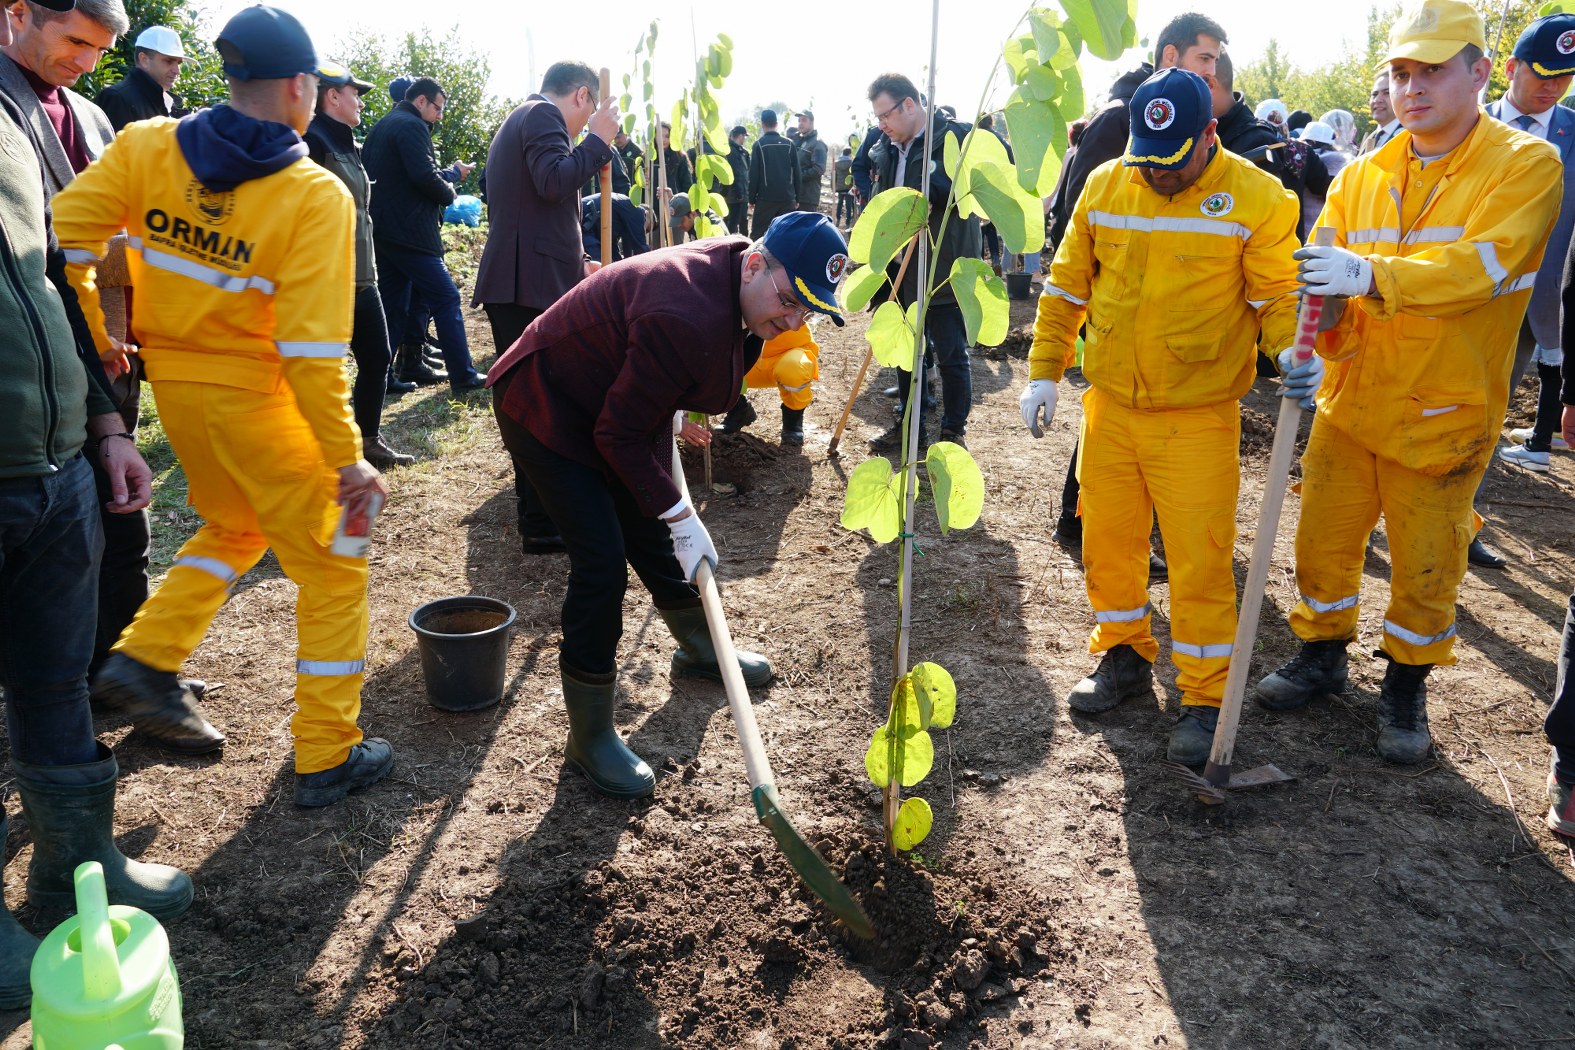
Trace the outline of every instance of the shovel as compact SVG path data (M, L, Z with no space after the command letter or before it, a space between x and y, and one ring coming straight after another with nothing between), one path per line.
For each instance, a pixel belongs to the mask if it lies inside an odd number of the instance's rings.
M1206 804L1222 804L1226 799L1226 792L1287 782L1295 779L1271 764L1232 774L1233 751L1267 577L1271 564L1301 413L1300 406L1294 399L1282 398L1267 473L1259 520L1243 594L1225 690L1209 759L1201 776L1184 766L1172 765L1173 772ZM1293 362L1301 365L1311 358L1324 304L1322 296L1304 296L1299 311ZM1333 245L1335 230L1322 226L1314 231L1313 243L1322 246Z
M785 857L811 891L857 936L868 939L874 936L873 925L855 898L810 844L802 837L782 808L738 660L710 563L702 560L694 581L698 587L743 755L757 819L770 830ZM673 456L673 478L687 497L688 491L675 441Z

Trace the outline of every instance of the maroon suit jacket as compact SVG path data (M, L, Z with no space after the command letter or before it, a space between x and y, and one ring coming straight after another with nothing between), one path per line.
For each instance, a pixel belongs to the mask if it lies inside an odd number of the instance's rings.
M489 385L513 373L500 408L547 447L573 461L609 471L627 487L645 513L656 517L681 499L670 472L673 415L679 410L723 414L740 398L745 370L743 316L739 301L741 262L749 241L738 235L663 249L611 264L588 277L534 321L489 371Z
M572 145L561 111L543 96L533 94L510 114L493 139L487 157L488 238L477 275L472 306L486 303L515 304L544 311L583 278L584 253L580 225L580 189L613 156L610 145L589 134L577 146Z

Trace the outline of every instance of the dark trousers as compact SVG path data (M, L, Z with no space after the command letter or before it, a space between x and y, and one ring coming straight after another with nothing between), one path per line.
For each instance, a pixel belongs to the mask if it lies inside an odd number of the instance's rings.
M1569 600L1562 636L1558 664L1557 680L1553 702L1545 719L1544 731L1554 750L1555 774L1565 784L1575 784L1575 684L1570 675L1572 659L1575 659L1575 593Z
M545 447L529 431L499 410L497 419L505 446L539 492L568 549L570 576L561 614L561 660L566 667L593 675L615 671L617 645L623 631L622 608L630 567L640 577L658 609L692 608L699 604L698 592L687 581L673 552L670 531L660 519L644 516L628 489L608 472L570 460ZM494 395L494 407L501 403L501 395Z
M476 375L469 350L462 317L460 295L440 257L424 254L400 247L377 243L375 250L381 295L388 331L404 333L409 319L412 290L418 293L436 322L446 367L451 383L467 381Z
M1080 496L1080 483L1077 475L1078 455L1079 445L1075 442L1071 455L1063 490L1059 518L1063 529L1081 529L1077 514L1078 502Z
M772 201L760 200L755 203L750 234L752 238L757 240L763 237L771 222L779 216L796 210L795 202L790 200L782 201Z
M365 447L375 443L380 427L380 419L387 387L386 380L392 356L380 293L376 284L356 291L354 302L353 329L350 348L357 366L357 373L352 390L352 410Z
M839 192L837 196L836 219L837 223L843 223L845 214L847 223L852 223L856 217L856 202L850 190L844 190Z
M558 534L556 527L520 462L511 452L514 472L514 487L517 498L518 526L523 539L542 538ZM544 311L515 304L490 304L483 304L492 328L496 353L501 356L516 342L529 324ZM512 377L505 376L493 388L493 405L502 430L505 418L499 407Z
M992 223L985 223L982 228L983 239L987 250L987 257L995 268L1002 268L1004 264L1001 242L997 229Z
M99 563L103 536L93 470L81 454L50 476L0 480L0 684L4 684L9 744L13 761L51 766L94 762L97 753L88 699L87 672L95 641L94 615L98 604Z
M98 562L96 595L97 617L89 673L96 670L150 593L148 571L151 539L150 518L147 510L124 514L111 513L103 507L113 499L110 484L90 441L84 459L89 461L99 507L102 555ZM142 365L134 356L129 359L132 368L111 382L111 393L128 431L134 432L139 421Z
M427 342L432 318L432 312L416 288L412 288L409 309L407 313L405 327L398 345L421 346Z
M972 400L971 369L965 325L960 308L954 303L937 304L932 302L926 316L926 336L933 351L942 386L941 429L961 435L965 433ZM899 368L902 403L906 405L913 381L913 372Z

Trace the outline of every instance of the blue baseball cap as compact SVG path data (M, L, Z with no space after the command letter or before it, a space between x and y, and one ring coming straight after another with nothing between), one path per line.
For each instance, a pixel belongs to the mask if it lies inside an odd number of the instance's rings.
M304 27L295 17L279 9L258 4L241 11L226 23L214 44L223 61L223 70L227 76L243 81L290 78L302 74L316 74L319 66L316 50Z
M390 97L396 104L404 100L406 94L414 79L407 74L402 74L390 82L388 89Z
M1137 89L1129 104L1131 136L1122 164L1170 170L1180 169L1187 164L1202 132L1213 119L1210 90L1204 78L1175 66L1154 74Z
M830 219L820 212L795 211L783 215L772 221L763 238L765 247L787 273L796 296L812 310L830 317L839 328L845 324L836 299L836 287L849 267L846 241Z
M1557 13L1535 20L1522 32L1513 51L1513 56L1521 62L1529 64L1534 74L1542 79L1552 79L1575 74L1575 14Z

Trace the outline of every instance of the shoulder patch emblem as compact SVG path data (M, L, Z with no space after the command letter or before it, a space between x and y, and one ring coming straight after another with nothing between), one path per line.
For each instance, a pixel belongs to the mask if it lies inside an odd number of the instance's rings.
M1200 209L1204 215L1214 218L1219 218L1229 213L1234 207L1234 199L1229 193L1219 192L1209 196L1200 204Z
M230 192L216 192L208 190L199 180L194 179L189 183L185 196L188 203L205 224L212 226L221 225L228 220L234 210L234 194Z

